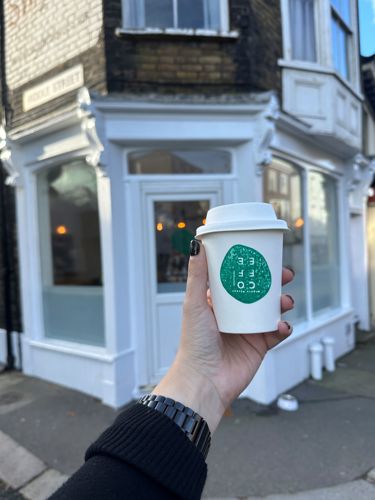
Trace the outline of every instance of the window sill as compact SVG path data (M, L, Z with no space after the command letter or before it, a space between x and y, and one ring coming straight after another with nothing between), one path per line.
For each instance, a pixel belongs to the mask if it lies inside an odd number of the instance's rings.
M230 39L235 40L239 38L239 31L223 31L204 29L179 29L171 28L163 29L157 28L135 29L116 28L115 31L116 36L120 38L124 37L155 38L178 38L211 39Z
M279 59L278 61L278 65L283 68L299 70L309 72L313 72L330 75L337 79L339 81L357 98L362 101L363 97L361 93L357 91L356 86L350 82L346 80L336 71L332 68L320 65L319 63L314 63L310 62Z

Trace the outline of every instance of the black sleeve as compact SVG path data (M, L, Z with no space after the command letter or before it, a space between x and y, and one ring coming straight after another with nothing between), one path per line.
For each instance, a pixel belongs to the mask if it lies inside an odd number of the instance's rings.
M143 405L136 404L120 414L112 426L108 428L86 452L86 462L49 500L86 500L161 499L165 500L179 498L192 500L200 498L207 475L207 468L203 456L188 439L173 421L164 415Z

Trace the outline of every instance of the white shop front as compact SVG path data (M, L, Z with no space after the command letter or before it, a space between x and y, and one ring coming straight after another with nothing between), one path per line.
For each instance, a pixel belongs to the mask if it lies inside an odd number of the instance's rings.
M290 340L268 355L264 365L245 394L263 403L269 403L281 392L309 376L308 346L311 341L327 334L335 336L335 355L339 356L353 347L353 308L349 289L348 220L347 193L344 166L333 158L329 169L317 147L303 145L301 139L278 128L274 137L275 122L278 117L277 104L272 94L249 96L241 103L174 103L129 102L107 98L90 101L87 91L81 90L78 104L57 117L12 134L3 155L17 192L18 224L24 322L23 349L23 369L26 373L92 394L111 406L120 406L158 382L172 361L178 346L188 258L188 243L210 207L225 203L269 200L293 228L286 240L285 261L296 268L297 276L290 292L296 296L295 332ZM270 165L270 144L273 137L273 161Z

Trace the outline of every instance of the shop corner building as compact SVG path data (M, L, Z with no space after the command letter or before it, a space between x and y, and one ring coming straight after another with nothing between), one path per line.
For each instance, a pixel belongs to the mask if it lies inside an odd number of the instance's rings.
M362 152L362 115L363 101L359 62L356 1L316 0L305 13L306 25L301 29L302 1L201 0L193 13L178 0L169 9L151 10L148 2L130 0L45 2L36 0L25 5L18 1L5 3L6 61L9 113L1 156L16 194L23 320L23 372L94 395L110 406L118 407L155 385L169 368L178 347L188 258L188 243L210 207L231 202L269 201L292 230L285 236L284 261L296 270L295 282L285 289L296 298L296 308L286 316L295 324L293 336L268 354L253 383L242 394L266 404L310 375L309 347L332 336L335 359L354 348L356 323L369 330L366 234L366 200L374 166Z

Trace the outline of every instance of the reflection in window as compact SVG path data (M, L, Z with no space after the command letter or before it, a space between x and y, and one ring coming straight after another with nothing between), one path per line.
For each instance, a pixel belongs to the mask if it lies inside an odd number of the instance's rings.
M195 236L196 228L205 223L205 217L209 207L209 200L201 201L160 201L154 203L154 216L156 246L157 278L157 293L180 292L185 291L189 256L189 247L191 239Z
M333 63L334 67L343 78L348 79L350 78L349 65L349 54L350 40L352 32L350 26L350 0L331 0L332 11L331 16L332 45Z
M340 286L339 271L340 267L338 243L338 223L337 200L336 181L329 176L316 172L310 172L308 180L311 257L312 290L313 304L313 311L316 312L329 308L338 307L340 304Z
M206 29L217 30L221 30L221 6L222 0L124 0L124 10L125 24L126 28L134 29L157 28Z
M302 178L300 169L290 163L274 158L271 164L265 169L264 180L264 201L272 204L278 217L286 221L290 230L284 234L284 240L283 259L284 265L290 265L296 272L295 279L286 288L290 294L296 298L294 310L284 315L291 320L301 320L306 318L306 296L304 250L304 219L302 197Z
M129 153L128 157L129 167L129 173L134 174L204 174L231 173L231 160L230 153L225 151L205 150L175 150L171 151L165 150L147 150Z
M317 58L316 53L315 16L315 4L314 0L289 0L290 24L291 37L292 59L305 61L316 62Z
M48 337L96 345L104 345L103 300L100 239L96 176L94 169L83 162L78 161L44 170L37 175L38 188L39 217L45 333Z

